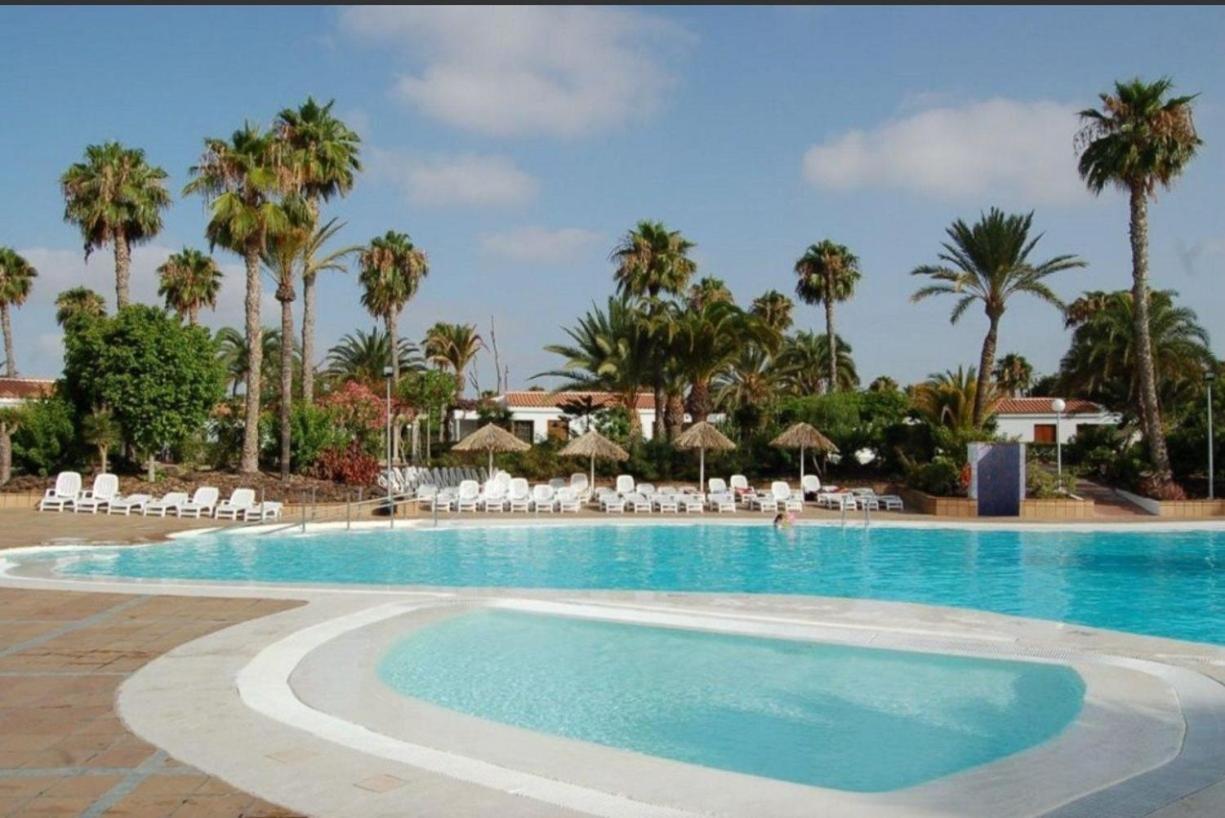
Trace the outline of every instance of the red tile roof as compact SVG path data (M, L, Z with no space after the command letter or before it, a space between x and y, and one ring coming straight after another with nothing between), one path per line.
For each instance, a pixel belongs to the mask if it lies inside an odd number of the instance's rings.
M1004 398L998 404L995 410L995 414L1054 414L1051 404L1055 398L1049 397L1027 397L1025 398ZM1096 413L1104 411L1103 407L1090 401L1081 399L1065 399L1066 407L1063 414L1067 415L1074 414Z
M617 403L617 397L611 393L594 391L590 392L572 391L555 392L541 391L508 391L504 396L508 408L555 408L573 401L581 401L590 397L596 406L601 408ZM639 393L637 397L637 409L654 409L654 399L651 393Z
M51 379L25 378L10 378L0 377L0 399L33 399L51 395L54 391L55 381Z

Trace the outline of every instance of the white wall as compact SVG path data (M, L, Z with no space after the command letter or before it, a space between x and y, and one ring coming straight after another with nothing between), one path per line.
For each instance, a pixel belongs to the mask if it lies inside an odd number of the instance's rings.
M1004 437L1028 443L1034 442L1034 425L1056 425L1056 414L1050 413L1028 415L1012 414L995 416L997 432ZM1060 442L1066 444L1074 437L1078 426L1083 425L1118 425L1120 418L1116 415L1105 413L1079 414L1072 416L1063 416L1058 423L1058 435Z

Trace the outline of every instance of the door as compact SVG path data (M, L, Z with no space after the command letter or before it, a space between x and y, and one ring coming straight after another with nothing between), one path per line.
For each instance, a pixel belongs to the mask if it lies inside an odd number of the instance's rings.
M1056 442L1056 424L1034 424L1033 442L1039 444L1047 444L1054 445Z

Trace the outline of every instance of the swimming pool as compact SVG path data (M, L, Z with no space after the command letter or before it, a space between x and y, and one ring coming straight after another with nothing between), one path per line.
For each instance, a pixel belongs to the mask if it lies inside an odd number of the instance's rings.
M428 625L395 642L379 664L378 675L397 692L474 716L541 732L730 771L855 792L883 792L911 786L1008 756L1051 739L1074 721L1081 708L1086 687L1077 672L1065 666L792 641L518 612L481 610Z
M645 589L671 591L824 595L956 606L1225 645L1225 531L990 530L957 528L900 527L848 528L804 526L782 533L761 522L753 525L584 525L335 531L304 535L223 533L186 537L155 547L98 549L68 557L60 569L69 576L291 583L327 583L579 589Z

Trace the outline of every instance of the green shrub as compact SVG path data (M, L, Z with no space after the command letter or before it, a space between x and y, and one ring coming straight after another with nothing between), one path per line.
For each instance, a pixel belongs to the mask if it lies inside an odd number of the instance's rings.
M913 467L907 478L908 485L917 490L936 496L959 496L964 494L960 481L961 467L950 460L941 458Z
M1058 480L1056 475L1043 468L1035 467L1026 469L1026 497L1036 499L1048 499L1062 496L1058 489Z
M80 463L80 450L76 443L76 434L73 409L67 401L56 396L28 403L23 407L20 425L12 435L13 463L16 468L27 473L46 476L65 468Z

